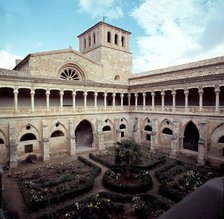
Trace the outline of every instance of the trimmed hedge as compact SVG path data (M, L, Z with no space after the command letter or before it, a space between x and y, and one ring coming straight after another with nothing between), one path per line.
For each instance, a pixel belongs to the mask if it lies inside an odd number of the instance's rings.
M148 191L152 186L152 180L150 175L144 175L144 179L142 179L142 183L139 183L135 185L131 184L126 184L128 183L122 184L120 184L112 182L112 180L110 180L110 174L112 173L111 171L115 172L116 173L122 173L121 169L113 169L111 170L107 170L104 175L103 178L103 182L104 186L112 190L117 192L132 193L140 193Z
M110 164L106 161L100 158L96 155L92 153L90 153L89 156L91 159L109 168L115 168L119 166L115 164Z
M85 158L81 156L78 156L78 160L79 160L85 164L93 168L93 170L95 173L95 175L100 174L102 169L98 166L95 164L91 162Z

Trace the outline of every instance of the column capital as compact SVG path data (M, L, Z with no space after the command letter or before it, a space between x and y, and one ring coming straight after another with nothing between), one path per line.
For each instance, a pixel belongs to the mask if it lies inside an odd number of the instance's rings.
M116 97L116 93L114 93L113 92L112 97Z
M202 95L204 92L203 87L199 87L198 90L199 95Z
M144 92L142 94L144 98L146 95L146 93Z
M135 93L134 96L137 97L138 97L138 93Z
M105 97L107 97L107 93L105 91L103 95Z
M220 89L219 85L215 85L215 91L214 89L215 93L220 93Z
M186 97L189 93L189 90L187 89L186 90L185 88L184 93Z
M87 96L88 94L87 90L86 92L85 90L83 93L84 96Z
M31 89L30 92L31 95L35 95L35 90Z
M60 90L60 96L63 96L64 94L64 90Z
M48 95L50 95L50 90L46 90L45 94Z
M128 94L128 98L131 98L131 94L129 92Z
M165 96L165 93L162 89L161 94L161 96Z
M94 96L97 97L98 95L98 93L96 92L94 92Z
M155 96L155 92L153 92L155 91L151 92L151 96L154 97Z
M173 95L171 96L175 96L176 95L176 91L174 89L171 94Z
M121 92L120 97L123 98L124 96L123 92L122 94Z
M73 91L72 94L72 96L76 96L76 91Z
M13 93L16 94L20 93L19 92L18 88L14 88L14 89Z

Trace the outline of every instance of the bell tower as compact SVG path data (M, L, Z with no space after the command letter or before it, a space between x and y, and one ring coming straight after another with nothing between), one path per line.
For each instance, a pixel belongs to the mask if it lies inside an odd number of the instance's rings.
M103 65L104 73L103 77L109 81L115 83L119 83L126 84L128 83L128 79L131 75L132 63L132 55L129 50L130 32L101 21L84 32L78 36L79 40L79 49L82 54L91 59Z

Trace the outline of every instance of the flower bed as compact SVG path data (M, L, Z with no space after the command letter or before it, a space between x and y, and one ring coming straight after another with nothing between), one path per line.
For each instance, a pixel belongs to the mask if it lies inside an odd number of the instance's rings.
M183 164L176 162L176 165L174 164L169 165L162 168L157 171L156 170L155 176L157 177L161 184L160 186L159 193L164 196L175 202L179 202L181 200L188 194L196 189L207 181L211 178L212 178L219 175L216 173L211 172L209 168L198 167L190 166L192 165Z
M117 192L132 193L139 193L148 191L152 186L152 180L150 176L148 171L131 172L129 171L127 172L121 169L114 169L110 170L107 170L104 175L103 180L104 185L112 190Z
M72 218L89 219L98 218L98 219L121 218L146 218L146 214L148 219L156 218L162 213L170 208L171 206L162 202L155 197L151 195L147 194L141 195L126 195L114 194L106 192L102 192L94 195L79 202L77 202L71 205L54 212L50 215L47 214L40 217L37 219L52 219L50 218L59 219L64 218L68 219Z
M31 172L22 172L16 174L16 178L18 186L24 198L25 202L27 206L30 211L35 211L48 205L54 203L59 203L63 201L68 198L74 197L80 194L90 190L93 186L95 176L102 170L95 165L89 162L85 161L85 159L79 156L79 160L69 163L63 163L52 165L48 165L45 167L36 169Z

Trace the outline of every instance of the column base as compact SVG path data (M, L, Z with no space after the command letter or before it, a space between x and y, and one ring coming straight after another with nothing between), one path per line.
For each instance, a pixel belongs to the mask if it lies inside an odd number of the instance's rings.
M12 168L17 168L18 166L18 162L16 161L10 161L9 166L10 170Z

